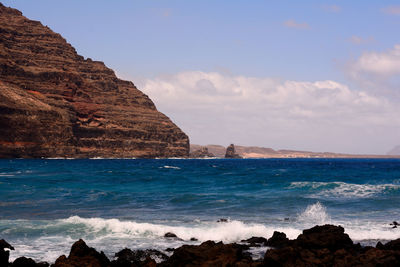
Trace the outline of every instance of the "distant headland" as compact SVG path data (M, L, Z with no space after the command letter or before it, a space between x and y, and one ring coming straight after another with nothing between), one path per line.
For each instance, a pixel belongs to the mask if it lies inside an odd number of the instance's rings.
M400 155L394 153L385 155L363 154L346 154L342 153L322 152L299 151L293 150L275 150L271 148L260 147L254 146L243 146L235 145L234 147L235 151L240 157L245 158L400 158ZM227 150L227 148L221 145L203 145L191 144L190 149L191 155L196 151L205 150L210 154L218 158L224 158Z

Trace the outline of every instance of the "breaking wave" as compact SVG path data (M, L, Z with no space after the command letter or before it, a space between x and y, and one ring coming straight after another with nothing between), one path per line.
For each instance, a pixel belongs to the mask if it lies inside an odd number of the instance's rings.
M330 223L343 226L345 230L354 241L361 242L371 245L375 245L377 240L388 240L400 238L400 232L393 229L384 224L361 221L351 222L343 222L333 221L322 204L318 202L309 206L297 216L295 221L277 223L273 225L254 223L246 223L236 220L230 220L222 223L206 221L207 222L196 221L191 224L168 225L112 219L94 218L82 218L78 216L74 216L64 219L49 221L26 221L22 220L10 221L0 221L0 235L17 236L24 232L27 237L7 240L17 249L11 252L10 260L23 256L30 257L36 260L54 262L58 256L68 253L72 244L80 238L84 239L88 245L105 252L108 257L112 258L116 252L126 247L134 249L141 249L152 248L160 250L164 250L171 247L175 248L185 244L198 244L207 240L222 241L226 243L239 242L244 239L256 236L270 238L274 231L284 232L290 239L295 239L302 231L315 225ZM180 239L168 239L163 236L168 232L174 232ZM198 241L190 241L191 237Z
M385 194L400 189L400 185L396 184L356 184L341 182L292 182L289 187L290 189L295 188L301 188L308 189L312 192L311 196L318 197L334 197L357 198L368 198L373 197L380 194Z

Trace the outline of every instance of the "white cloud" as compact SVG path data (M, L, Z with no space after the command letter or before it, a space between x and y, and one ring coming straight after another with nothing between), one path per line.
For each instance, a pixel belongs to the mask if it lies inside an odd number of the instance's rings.
M302 29L308 29L310 28L309 24L305 23L301 23L294 21L296 20L291 19L286 21L285 20L284 25L289 28Z
M383 8L382 9L383 12L387 14L396 15L400 15L400 6L398 5L396 6L390 6Z
M357 45L367 44L375 42L375 38L371 36L369 37L364 37L353 35L348 39L349 41L350 42Z
M271 78L262 78L226 75L215 72L189 71L146 80L139 87L154 100L158 108L172 118L191 138L191 142L205 144L209 143L226 144L233 141L238 144L268 146L279 148L307 149L343 152L373 152L380 143L366 145L372 137L389 130L397 136L385 138L388 143L399 136L400 130L393 132L391 127L396 126L399 130L400 122L400 109L384 98L371 95L367 92L351 90L347 85L331 80L310 82L304 81L283 81ZM384 147L382 153L393 145L391 142L388 147Z
M393 49L383 52L364 52L358 59L354 61L349 63L349 70L352 76L356 78L361 76L365 74L384 77L388 77L400 74L400 44L396 44Z

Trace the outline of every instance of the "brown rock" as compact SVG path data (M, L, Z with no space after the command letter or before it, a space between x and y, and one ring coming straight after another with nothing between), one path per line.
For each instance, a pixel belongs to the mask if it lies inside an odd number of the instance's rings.
M267 246L273 247L275 248L279 248L287 246L289 243L289 239L287 238L285 233L274 231L273 236L270 238L268 240L265 244Z
M234 244L223 244L222 242L216 243L212 241L207 241L198 246L189 245L185 245L175 250L173 255L166 261L161 263L160 266L177 266L175 267L184 266L256 266L255 265L250 256L244 253L245 246Z
M168 232L164 234L164 237L171 238L178 238L176 235L176 234L169 232Z
M359 245L353 245L353 243L346 233L344 235L344 230L341 226L325 225L323 226L317 226L304 231L296 240L292 240L288 242L287 246L279 249L273 249L267 250L263 262L265 266L400 266L400 251L396 250L387 250L369 247L362 247Z
M340 226L328 225L324 225L322 226L316 226L310 229L304 230L302 235L301 233L296 240L296 245L297 245L303 248L316 249L322 248L326 248L333 251L343 248L353 248L353 243L349 236L344 233L344 228Z
M0 130L0 158L11 157L78 157L82 158L93 157L176 157L189 156L189 138L167 117L158 111L151 100L130 82L118 79L113 71L105 66L102 62L85 59L76 53L75 49L61 36L39 22L27 19L17 10L0 5Z
M110 262L103 252L99 253L94 248L88 247L84 241L81 238L79 241L75 242L71 248L70 254L69 254L68 258L64 255L60 256L55 262L54 267L61 267L80 266L103 267L110 266Z
M240 155L236 154L235 149L235 148L234 144L231 144L231 145L227 147L226 151L225 158L243 158Z
M168 257L163 253L159 251L155 250L137 250L133 251L126 248L115 254L116 260L111 262L111 266L119 267L144 266L156 266L156 261L151 257L156 257L162 260L168 259Z
M190 153L189 157L192 158L204 158L215 157L215 155L209 152L207 147L201 147L201 148L197 150Z

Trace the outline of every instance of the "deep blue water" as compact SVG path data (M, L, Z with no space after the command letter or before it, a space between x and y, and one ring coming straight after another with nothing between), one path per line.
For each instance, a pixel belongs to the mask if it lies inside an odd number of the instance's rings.
M23 255L51 261L63 253L68 253L70 245L77 239L83 237L91 245L104 250L110 255L123 247L155 247L162 248L180 245L195 236L200 242L209 239L233 242L255 235L269 237L275 229L283 231L293 239L305 228L324 223L342 224L353 240L369 243L400 237L400 229L392 229L388 224L394 220L400 221L400 159L253 159L236 160L218 159L201 160L189 159L117 160L19 160L0 160L0 236L19 248L11 256ZM186 241L166 241L162 235L169 231L173 231ZM229 218L229 223L216 223L219 218Z

